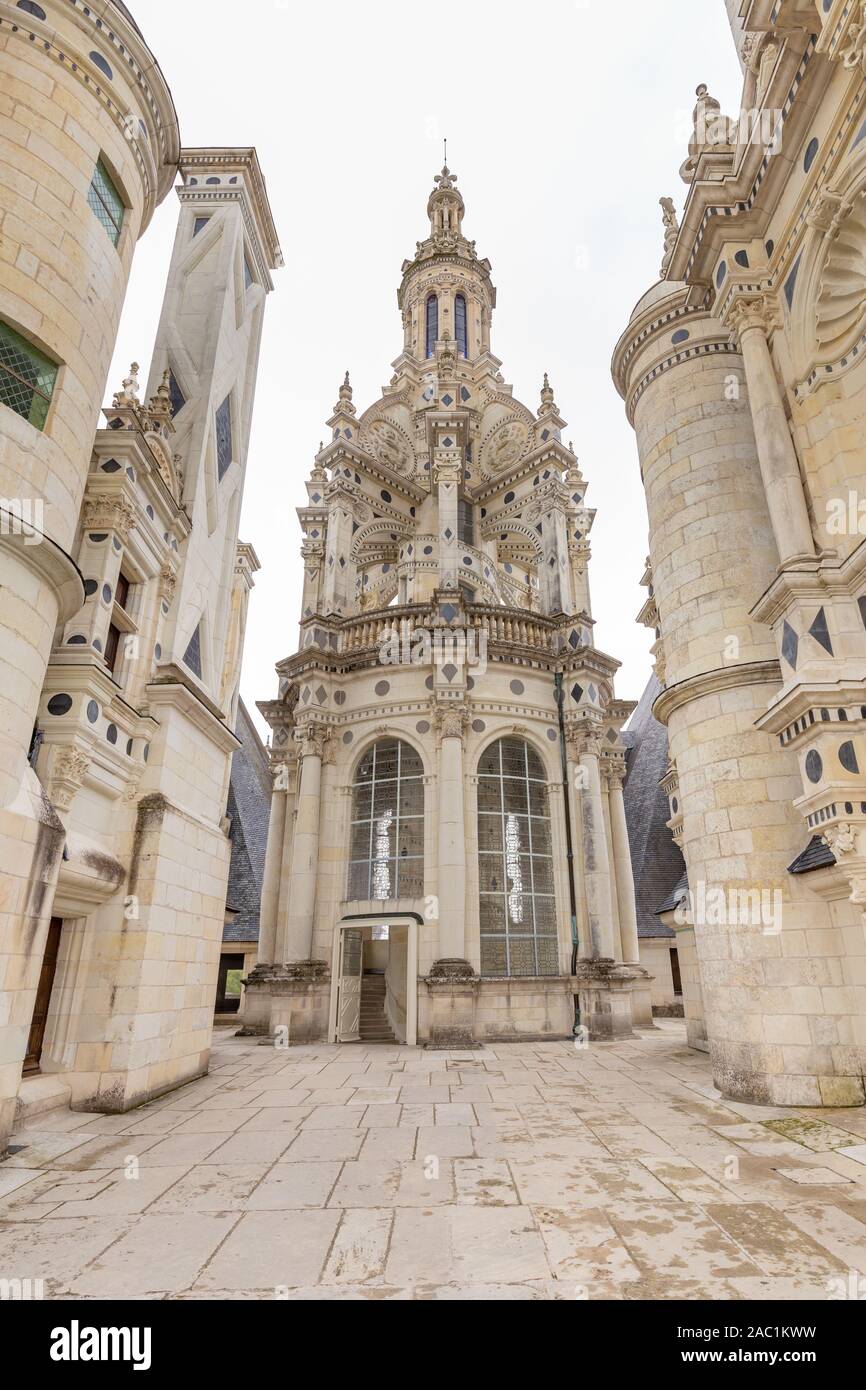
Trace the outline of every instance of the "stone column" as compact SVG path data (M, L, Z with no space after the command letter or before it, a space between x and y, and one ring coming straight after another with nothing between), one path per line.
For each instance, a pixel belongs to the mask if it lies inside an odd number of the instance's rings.
M579 803L584 885L589 927L589 941L584 944L587 958L595 960L613 960L615 956L611 901L611 868L605 831L599 763L600 732L594 728L574 728L570 733L570 747L576 751L580 771L574 783L580 788Z
M296 737L301 746L302 757L291 871L291 895L287 926L287 955L290 963L309 961L312 955L314 916L317 884L322 765L326 735L325 727L309 724L297 732Z
M772 312L763 299L748 300L736 299L729 313L729 319L739 339L749 393L749 400L760 468L782 567L798 559L814 559L815 548L798 461L784 409L767 338Z
M624 802L622 778L613 774L610 779L609 801L615 878L619 911L623 962L627 964L639 964L639 943L637 925L635 891Z
M268 965L276 963L277 914L280 884L280 870L286 825L288 781L286 764L278 763L273 768L273 787L261 900L258 963Z
M458 586L459 560L458 519L459 484L462 477L462 465L460 453L454 450L443 450L443 457L435 460L433 482L438 494L439 554L439 588L447 590L456 590Z
M438 802L438 865L437 876L439 955L425 981L428 993L429 1039L433 1047L476 1047L475 1020L479 981L475 971L466 957L465 924L466 892L466 853L464 803L463 742L467 714L461 707L439 711L440 744Z
M450 960L466 960L465 933L466 856L464 803L463 746L465 715L463 710L445 710L440 716L441 741L439 758L438 841L439 957Z

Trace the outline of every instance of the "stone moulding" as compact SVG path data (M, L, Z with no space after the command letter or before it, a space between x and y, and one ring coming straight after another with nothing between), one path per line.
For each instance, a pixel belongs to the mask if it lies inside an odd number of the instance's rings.
M782 674L779 662L774 660L734 665L699 674L666 689L659 695L653 707L654 719L666 726L672 714L685 705L708 695L749 685L782 684Z

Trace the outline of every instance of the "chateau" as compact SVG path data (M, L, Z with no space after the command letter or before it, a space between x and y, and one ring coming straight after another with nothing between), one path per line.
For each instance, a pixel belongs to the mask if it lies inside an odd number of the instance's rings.
M623 699L590 599L591 462L584 477L542 361L537 403L516 400L493 349L493 268L467 236L462 184L446 165L429 193L426 233L400 271L401 346L382 396L363 409L346 374L307 480L294 480L304 560L297 649L278 661L276 688L257 707L272 732L267 762L239 693L248 601L260 561L239 530L265 304L283 260L256 149L183 147L170 90L132 15L118 0L0 0L0 1141L40 1110L126 1112L208 1073L214 1021L238 1006L226 978L244 976L238 1049L380 1042L413 1058L513 1043L606 1044L656 1038L654 1019L684 1013L690 1063L706 1052L722 1100L783 1107L859 1107L866 1099L866 146L866 5L860 0L725 0L744 82L740 112L727 113L701 84L681 176L684 198L664 197L662 277L643 294L613 354L613 379L636 435L639 463L623 484L645 490L650 550L630 562L648 592L638 620L653 630L655 671L640 701ZM180 212L151 363L106 390L134 249L173 188Z

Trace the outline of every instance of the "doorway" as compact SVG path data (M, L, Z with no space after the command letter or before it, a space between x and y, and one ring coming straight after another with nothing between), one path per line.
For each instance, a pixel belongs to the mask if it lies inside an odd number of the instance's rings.
M239 1012L242 996L242 981L244 974L245 958L243 954L221 954L215 1008L215 1014L230 1014Z
M329 1038L337 1042L364 1042L415 1046L417 1041L417 993L418 921L402 915L394 918L347 919L338 924L334 933Z
M23 1068L23 1075L32 1075L39 1072L52 993L59 955L63 923L61 918L52 917L49 925L28 1040L26 1057Z

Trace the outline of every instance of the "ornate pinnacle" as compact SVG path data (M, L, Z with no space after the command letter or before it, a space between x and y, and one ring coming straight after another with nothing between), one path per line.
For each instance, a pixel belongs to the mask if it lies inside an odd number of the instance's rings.
M149 412L157 421L168 422L172 417L173 413L170 388L170 370L166 369L157 392L151 399L149 403Z
M440 174L434 177L434 182L437 186L437 191L441 192L451 190L457 182L459 176L452 174L445 163Z
M138 376L140 369L139 363L132 362L128 377L124 379L121 391L115 394L113 401L114 405L121 408L126 407L138 407L140 403L139 397L140 387Z
M677 216L673 199L665 196L658 201L663 212L663 220L665 228L664 249L664 256L659 276L664 279L671 263L679 234L680 226Z
M548 415L558 413L553 390L550 385L548 374L545 371L541 393L541 405L539 411L539 415Z
M356 410L352 403L353 399L353 390L350 383L350 375L347 369L343 383L339 390L339 398L335 408L335 414L340 415L348 415L353 416L356 414Z

